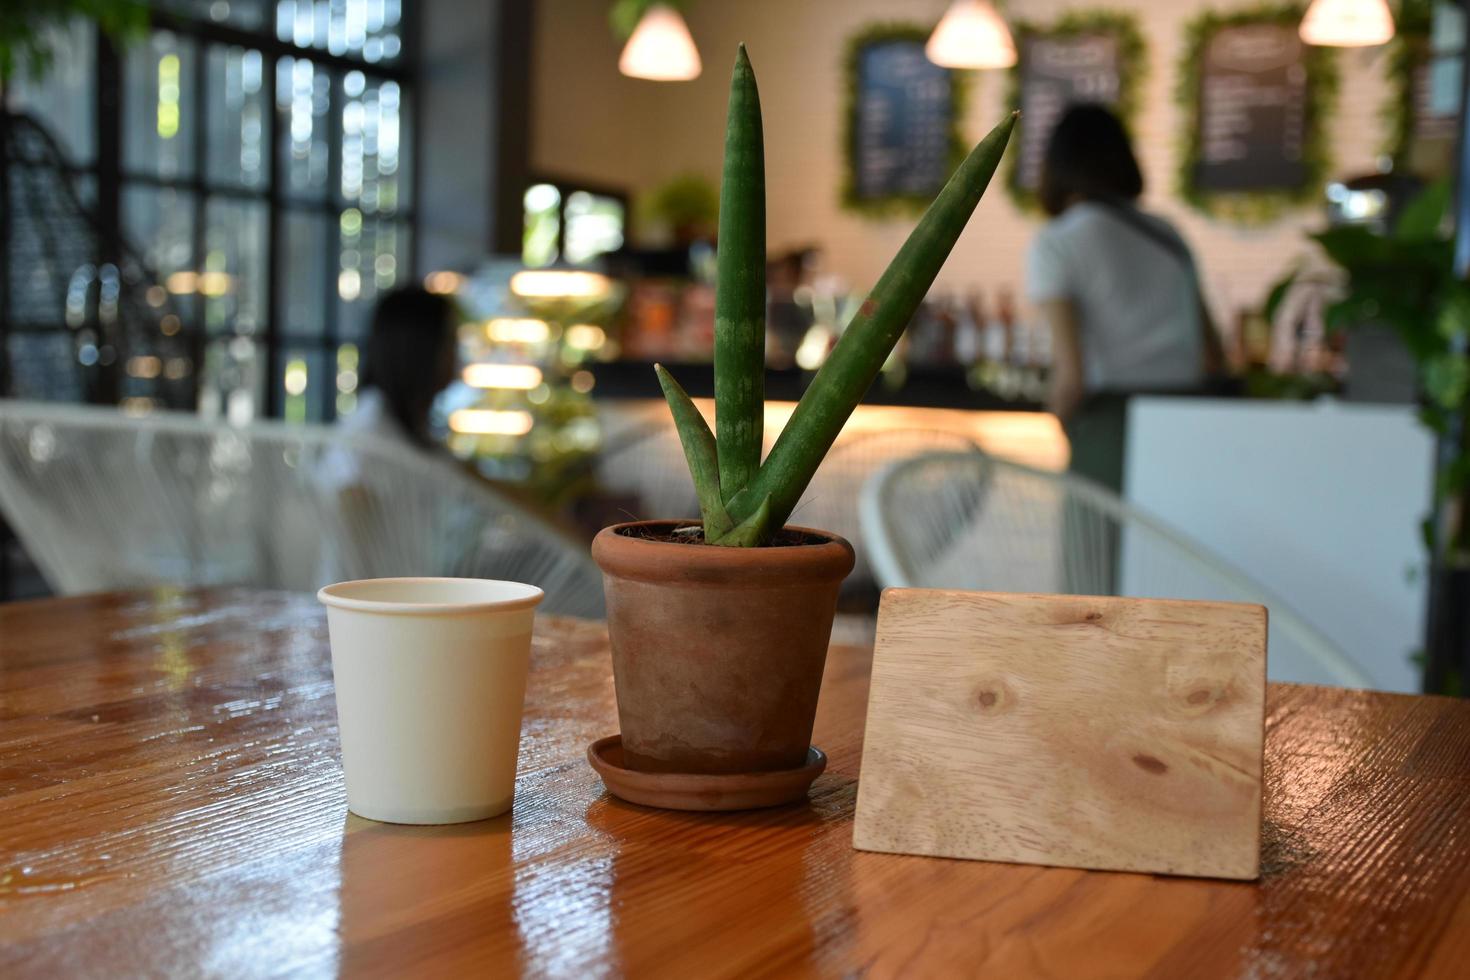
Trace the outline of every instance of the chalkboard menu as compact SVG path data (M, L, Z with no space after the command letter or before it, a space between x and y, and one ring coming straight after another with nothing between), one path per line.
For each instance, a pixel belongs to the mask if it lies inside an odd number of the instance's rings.
M923 35L863 42L856 51L851 133L851 176L849 196L859 202L898 198L930 198L943 186L953 168L956 115L954 84L951 72L930 62L924 54Z
M1107 33L1050 35L1037 33L1023 36L1020 53L1020 107L1022 114L1021 136L1015 173L1015 185L1026 191L1035 191L1039 184L1040 172L1047 142L1058 118L1073 103L1090 102L1116 106L1122 91L1120 45L1117 37Z
M1305 48L1294 25L1279 23L1254 23L1219 28L1207 40L1199 67L1198 153L1193 181L1196 190L1225 192L1291 190L1302 187L1310 177L1306 161L1308 89L1308 72L1304 62Z

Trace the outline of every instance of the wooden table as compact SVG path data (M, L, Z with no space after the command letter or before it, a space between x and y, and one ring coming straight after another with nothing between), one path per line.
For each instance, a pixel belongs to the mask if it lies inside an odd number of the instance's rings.
M310 597L222 591L98 596L0 606L0 976L309 974L458 975L749 975L778 973L943 976L1466 976L1470 943L1470 704L1450 700L1275 685L1268 708L1265 878L1257 885L854 853L850 835L870 656L860 649L833 649L815 737L832 759L808 806L724 815L693 815L640 809L609 798L582 758L586 742L616 728L605 634L599 624L545 620L536 638L515 813L502 819L448 828L389 827L350 816L345 808L323 616Z

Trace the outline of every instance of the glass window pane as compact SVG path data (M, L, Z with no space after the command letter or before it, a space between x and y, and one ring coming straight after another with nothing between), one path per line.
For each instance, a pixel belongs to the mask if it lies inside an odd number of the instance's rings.
M303 47L326 50L335 55L359 57L370 63L390 63L398 60L402 52L402 0L279 0L276 5L276 30L278 39Z
M409 230L405 223L361 218L352 222L345 213L340 229L339 267L337 271L338 317L339 338L358 342L365 338L372 307L379 294L407 281L408 269Z
M327 193L329 164L328 131L331 86L329 73L306 60L286 57L277 61L277 111L284 116L286 136L280 149L284 157L287 193L298 197L323 198Z
M284 296L284 333L291 337L318 337L324 334L328 302L335 288L335 272L328 263L338 234L329 216L308 212L288 212L283 216L282 273Z
M7 167L9 211L4 214L9 240L0 246L0 265L4 265L7 287L0 296L8 305L7 318L11 327L59 328L64 324L75 326L85 318L83 297L94 294L99 244L84 213L75 207L66 189L72 178L54 166L42 132L18 121L11 129L11 147L16 153Z
M77 18L67 28L49 27L46 32L49 37L53 60L46 76L39 83L31 79L27 64L19 65L10 81L6 84L5 101L12 111L24 111L40 122L57 141L68 162L74 165L89 165L95 155L95 30L90 22Z
M195 274L194 240L195 236L195 194L179 189L129 185L124 187L121 200L123 224L128 241L138 252L157 282L173 295L174 307L186 324L166 323L170 329L196 322L198 278Z
M600 255L619 249L623 245L624 207L616 198L595 195L586 191L574 191L568 197L565 211L566 231L565 251L567 261L574 264L586 263Z
M356 407L360 378L360 349L357 344L349 343L338 346L336 362L336 379L335 415L339 417L350 415Z
M83 374L78 367L78 352L74 335L61 329L31 332L12 332L4 340L10 368L10 389L6 394L12 398L49 401L80 401L84 399Z
M400 87L396 82L370 80L359 71L350 71L343 77L342 130L340 195L344 202L362 209L365 214L392 214L409 207L410 179L406 154L400 151L411 145L406 129L407 114Z
M329 362L325 351L291 347L278 360L275 383L280 389L283 418L289 422L325 422L328 398L335 402L336 390L335 370L329 372L328 367L336 367Z
M526 265L532 267L543 267L553 264L558 258L558 240L560 233L560 222L561 200L558 188L550 184L536 184L526 190L523 200L524 209L523 260Z
M95 208L97 202L96 197L96 177L90 174L85 174L74 177L72 184L73 188L82 207L89 210Z
M199 412L207 418L223 418L235 425L243 425L264 414L265 375L263 346L246 337L236 336L212 340L205 349L205 370L200 379Z
M196 171L193 149L194 142L196 54L194 42L167 32L153 32L147 41L128 46L124 58L123 164L127 171L167 178L192 177Z
M266 318L269 260L268 227L268 206L263 202L222 198L213 198L206 203L205 251L197 287L204 300L204 320L208 333L253 334L262 328Z
M265 97L263 79L264 59L260 52L236 47L213 46L208 50L206 67L207 83L207 175L213 181L250 188L264 187L268 179L267 135Z

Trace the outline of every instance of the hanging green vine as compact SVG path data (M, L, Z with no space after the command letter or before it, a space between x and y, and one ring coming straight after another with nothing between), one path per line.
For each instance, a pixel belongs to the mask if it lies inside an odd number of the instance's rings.
M1023 59L1028 39L1039 36L1064 39L1103 34L1117 38L1120 71L1118 96L1113 108L1130 132L1140 106L1141 92L1149 71L1147 44L1135 16L1128 12L1108 10L1090 10L1069 12L1047 28L1032 23L1018 22L1011 24L1018 52ZM1020 147L1024 145L1023 129L1027 122L1023 113L1012 139L1017 149L1008 156L1006 188L1011 197L1022 210L1037 211L1040 206L1036 191L1020 186ZM1019 59L1008 72L1008 84L1004 105L1020 109L1023 61Z
M1426 63L1430 55L1429 40L1432 23L1432 0L1403 0L1395 17L1396 34L1390 45L1387 71L1390 93L1379 114L1388 138L1383 151L1393 162L1395 169L1407 169L1415 131L1415 79L1419 69Z
M1249 225L1268 224L1290 208L1317 202L1331 168L1331 151L1327 123L1335 103L1338 84L1336 62L1331 49L1305 45L1303 61L1307 76L1304 158L1306 177L1299 188L1264 191L1213 191L1197 188L1194 178L1201 155L1199 106L1200 68L1209 41L1220 29L1259 24L1281 24L1296 30L1305 11L1304 5L1265 5L1227 13L1205 12L1187 24L1182 56L1178 66L1176 99L1184 120L1178 156L1177 189L1179 196L1199 211L1216 218Z
M25 66L32 81L39 82L49 70L54 59L54 32L64 28L75 19L90 20L117 43L127 43L140 37L147 31L149 7L141 0L46 0L40 3L23 3L0 14L0 86L9 81L20 66Z
M627 41L649 7L658 4L671 7L682 16L687 15L689 0L614 0L609 10L609 23L615 38L621 42Z
M858 197L856 138L857 133L861 59L864 49L871 45L899 41L911 41L923 45L933 29L916 23L886 22L868 26L848 39L844 61L844 76L846 89L843 132L844 166L841 189L841 204L848 210L873 218L908 216L922 213L933 198L933 193L898 194L875 198ZM953 171L965 158L967 151L960 125L967 105L967 80L964 72L950 70L950 108L951 120L948 141L949 170Z

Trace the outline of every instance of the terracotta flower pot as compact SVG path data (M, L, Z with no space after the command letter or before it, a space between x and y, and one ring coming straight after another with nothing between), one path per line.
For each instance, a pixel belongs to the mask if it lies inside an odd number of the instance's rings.
M854 566L853 547L839 536L802 528L786 528L806 542L757 548L734 548L668 541L668 533L690 521L650 521L614 525L598 533L591 552L603 572L625 766L646 772L739 773L793 769L805 764L840 583Z

